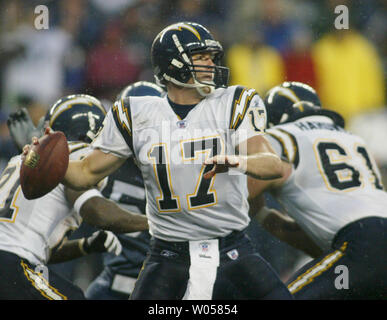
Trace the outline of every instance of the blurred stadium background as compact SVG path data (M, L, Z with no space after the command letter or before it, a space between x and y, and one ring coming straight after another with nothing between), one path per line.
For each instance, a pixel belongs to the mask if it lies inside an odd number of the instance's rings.
M316 88L325 107L338 111L345 116L347 129L365 137L381 168L385 184L387 175L387 120L386 97L387 45L387 0L379 0L179 0L2 0L0 4L0 173L11 156L16 155L17 151L10 138L6 122L9 113L26 106L35 123L59 97L72 93L86 93L99 97L108 109L117 93L129 83L139 80L154 81L149 56L152 40L161 29L171 23L184 20L198 22L206 26L223 45L226 52L225 64L231 68L231 84L239 84L255 88L263 97L269 88L286 80L306 82ZM252 225L251 233L264 255L285 280L295 268L309 258L305 255L272 238L256 225ZM84 289L102 268L100 256L92 256L54 267ZM333 11L337 5L346 5L349 10L349 30L336 30L333 23L338 15ZM34 11L37 5L46 5L49 10L49 30L38 30L33 26L37 15ZM88 233L88 227L84 225L78 233Z

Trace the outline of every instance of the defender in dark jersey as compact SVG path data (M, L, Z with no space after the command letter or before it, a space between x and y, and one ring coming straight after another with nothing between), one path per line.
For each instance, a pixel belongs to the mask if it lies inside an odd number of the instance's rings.
M150 236L148 231L128 234L116 234L122 245L122 250L121 254L117 256L108 253L103 256L104 271L90 284L86 292L87 299L106 300L127 300L134 287L134 284L144 262L149 246ZM107 183L101 192L104 196L117 202L122 206L134 212L145 214L145 206L146 202L144 185L141 173L134 161L133 158L128 158L122 167L108 177ZM150 82L144 81L140 81L126 87L122 91L117 99L132 96L161 96L165 93L160 87Z

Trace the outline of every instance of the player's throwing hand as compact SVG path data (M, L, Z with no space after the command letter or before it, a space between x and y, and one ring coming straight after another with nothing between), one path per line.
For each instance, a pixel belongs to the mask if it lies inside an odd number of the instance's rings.
M204 162L205 165L214 165L214 167L210 171L205 174L204 173L204 178L207 179L211 179L215 174L219 173L223 173L228 171L230 167L233 168L240 166L240 157L229 155L220 155L213 157L206 160Z

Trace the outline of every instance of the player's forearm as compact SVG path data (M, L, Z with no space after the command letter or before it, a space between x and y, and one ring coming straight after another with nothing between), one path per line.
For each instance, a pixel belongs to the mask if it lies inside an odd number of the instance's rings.
M259 153L246 156L240 156L239 166L240 170L244 171L248 175L256 179L266 180L277 179L283 177L283 168L281 159L276 155L269 152Z
M68 168L66 174L62 182L65 186L69 187L75 190L85 190L89 189L94 186L99 182L99 178L97 175L93 175L87 168L83 160L70 160Z
M69 166L63 181L64 184L74 190L86 190L94 187L97 183L120 167L125 162L126 158L121 158L109 153L105 153L98 149L92 151L89 155L81 160L73 160L69 161Z
M85 254L81 247L83 239L78 239L76 240L68 240L62 243L60 247L53 251L48 262L50 264L65 262L74 259L84 256Z
M127 233L148 230L148 224L147 219L144 215L132 213L122 208L112 201L99 197L93 197L86 202L82 207L80 212L85 222L102 229L109 230L116 233Z

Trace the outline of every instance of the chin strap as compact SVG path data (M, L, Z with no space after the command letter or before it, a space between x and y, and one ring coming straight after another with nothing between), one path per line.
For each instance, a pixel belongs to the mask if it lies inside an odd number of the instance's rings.
M194 78L194 83L192 84L184 83L177 80L165 74L164 73L163 77L165 80L170 82L178 86L189 88L195 88L198 92L200 95L204 97L209 95L214 92L215 88L215 84L204 84L199 82ZM160 82L159 79L157 82L161 83Z
M202 85L196 87L196 89L200 95L204 97L209 95L213 93L215 91L215 87L213 86L207 85L209 86L204 85L200 84Z

